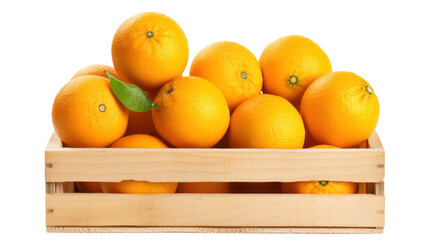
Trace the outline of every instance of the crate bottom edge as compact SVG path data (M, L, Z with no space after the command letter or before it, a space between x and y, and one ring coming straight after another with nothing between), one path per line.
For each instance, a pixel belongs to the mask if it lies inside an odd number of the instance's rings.
M80 227L48 226L45 230L49 233L276 233L305 234L307 233L312 234L382 234L384 228L374 227L136 227L132 226L128 227L123 226L119 227L104 226L90 227Z

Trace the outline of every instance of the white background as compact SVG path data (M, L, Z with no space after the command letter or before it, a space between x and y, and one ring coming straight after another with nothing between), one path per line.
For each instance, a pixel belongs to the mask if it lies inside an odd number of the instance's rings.
M187 35L190 48L189 64L198 51L210 43L221 40L235 41L249 48L258 58L264 47L270 42L285 35L298 34L308 37L320 45L329 56L334 70L352 71L365 78L373 87L380 101L381 113L377 129L386 150L386 227L383 235L319 235L310 237L317 239L391 239L395 237L423 239L427 232L428 200L428 182L427 175L429 167L428 146L429 63L428 8L423 2L403 1L296 1L209 1L193 2L185 1L65 1L22 1L1 2L0 7L0 98L1 194L0 215L2 219L0 235L12 234L12 238L25 237L34 239L124 239L161 238L196 239L236 238L307 239L306 235L249 235L151 234L46 234L44 220L44 149L53 130L50 113L55 95L77 70L89 64L101 63L111 65L110 48L112 38L118 26L126 19L137 13L151 11L167 14L179 23ZM189 65L184 74L188 74Z

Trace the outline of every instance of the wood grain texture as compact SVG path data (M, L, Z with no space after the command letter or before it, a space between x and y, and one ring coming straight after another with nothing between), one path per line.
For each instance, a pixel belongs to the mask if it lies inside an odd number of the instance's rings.
M124 180L133 180L159 182L214 182L218 181L235 182L269 182L278 181L282 182L295 181L327 180L334 181L369 182L381 182L384 178L384 149L380 148L330 149L298 149L294 150L282 149L183 149L176 148L166 149L115 149L103 148L97 149L49 147L45 151L45 178L47 182L84 181L93 181L116 182ZM58 142L58 137L54 134L52 141ZM378 142L378 137L370 142Z
M46 194L46 208L53 210L46 213L46 226L157 226L188 226L249 227L384 227L384 196L380 196L364 194L344 195L279 194L155 194L151 195L135 194L97 194L66 193L62 194Z
M298 234L379 234L383 233L383 228L327 228L303 227L299 228L285 227L47 227L45 231L53 233L237 233L241 234L246 233L275 233Z

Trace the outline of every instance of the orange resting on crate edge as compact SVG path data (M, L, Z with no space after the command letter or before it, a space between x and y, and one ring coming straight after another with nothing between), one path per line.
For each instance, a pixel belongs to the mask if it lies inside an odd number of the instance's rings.
M298 149L303 147L305 138L305 130L302 118L297 110L292 104L282 97L269 94L260 94L244 101L236 108L231 117L231 121L229 129L228 142L231 148L267 148L290 149Z
M353 147L368 139L374 131L378 121L380 108L377 97L373 89L367 81L361 77L351 72L342 71L329 73L317 79L307 88L302 98L300 112L305 124L306 128L314 139L320 144L325 144L332 145L344 148Z
M153 121L156 129L160 136L173 146L184 148L207 148L212 147L221 140L228 128L230 120L230 112L225 97L216 85L202 78L198 77L189 76L187 77L179 77L165 84L159 91L154 101L159 107L152 110Z
M131 181L113 182L105 182L101 183L101 188L104 193L145 193L149 194L162 193L173 193L176 191L178 183L176 182L155 182L135 181L129 180ZM111 145L111 148L169 148L161 140L156 137L144 134L137 134L135 135L131 135L121 138Z
M231 191L231 186L229 182L184 182L179 184L177 189L177 193L230 193Z

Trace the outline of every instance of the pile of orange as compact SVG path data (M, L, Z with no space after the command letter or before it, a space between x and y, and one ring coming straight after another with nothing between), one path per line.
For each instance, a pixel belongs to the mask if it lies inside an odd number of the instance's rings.
M212 43L200 51L191 62L189 76L182 76L188 62L189 50L187 37L179 25L171 18L163 14L148 12L133 16L120 25L114 36L111 50L113 67L102 65L91 65L80 70L65 84L54 100L52 115L55 131L66 147L117 148L209 148L218 146L236 148L263 148L296 149L315 146L321 148L352 148L369 138L376 126L379 114L379 104L373 88L362 77L350 72L341 71L333 72L328 56L315 42L302 36L293 35L280 38L268 44L258 60L250 50L236 42L224 41ZM82 191L92 192L163 193L184 192L245 192L250 190L234 190L239 184L209 182L205 183L155 183L132 181L118 183L80 183L76 186ZM311 182L282 183L282 192L307 193L356 193L356 184L322 181ZM111 87L106 71L116 79L137 86L153 108L136 111L131 110ZM257 185L263 188L271 188L275 183Z

